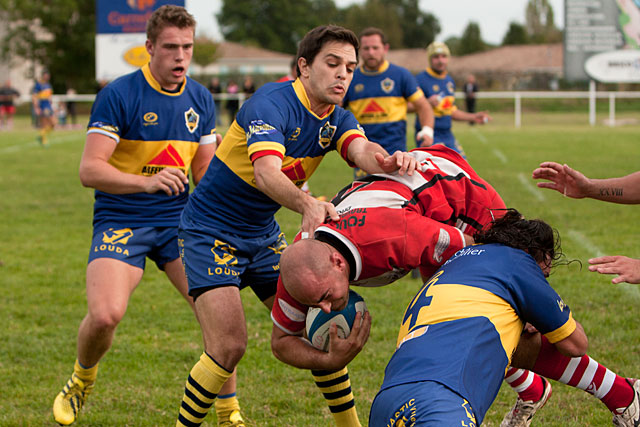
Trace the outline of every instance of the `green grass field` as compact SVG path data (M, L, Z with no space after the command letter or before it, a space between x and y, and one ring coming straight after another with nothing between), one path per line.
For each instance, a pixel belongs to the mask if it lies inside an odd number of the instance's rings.
M0 399L0 426L31 426L54 425L51 413L52 400L69 376L74 362L77 328L86 311L84 277L91 233L93 191L82 187L76 174L84 140L84 131L55 131L48 150L35 144L36 132L20 119L14 132L0 132L0 237L0 286L4 294L0 302ZM558 268L549 279L584 327L590 339L589 355L623 376L640 376L640 334L637 322L640 289L631 285L610 285L610 278L587 272L585 260L598 254L623 254L637 257L638 207L608 204L591 200L564 199L559 193L536 189L529 174L543 160L566 162L592 177L620 176L638 170L640 127L588 127L586 114L547 113L525 116L522 129L514 130L512 115L498 115L492 124L482 127L457 124L453 128L475 169L497 188L509 206L517 208L527 216L544 218L560 231L566 257L583 261ZM116 335L113 347L101 363L98 382L76 425L83 426L173 426L187 375L202 351L200 332L193 315L164 276L150 263ZM249 426L331 426L331 417L308 372L289 367L277 361L270 352L271 321L267 311L249 290L243 294L250 340L247 352L239 367L239 398ZM421 283L408 277L388 287L358 290L366 300L374 321L368 345L349 367L361 421L366 425L370 404L382 380L384 368L393 351L403 310ZM611 425L611 415L599 401L582 391L553 382L554 392L549 404L537 415L534 425L566 426ZM313 193L330 196L349 181L352 173L336 155L330 155L310 182ZM497 426L516 398L511 390L504 386L487 416L485 425ZM287 236L292 238L299 224L299 215L281 210L277 216ZM215 416L209 415L205 424L215 425Z

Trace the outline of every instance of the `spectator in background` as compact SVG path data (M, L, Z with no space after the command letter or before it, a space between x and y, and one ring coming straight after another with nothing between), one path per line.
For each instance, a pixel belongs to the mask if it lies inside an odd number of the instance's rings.
M38 127L39 131L38 140L43 147L48 147L48 136L55 126L55 118L52 101L53 90L50 81L50 74L48 70L42 71L40 79L36 80L32 94L33 111L38 120Z
M534 170L532 175L534 179L543 179L548 181L537 183L538 187L556 190L565 196L578 199L586 197L613 203L626 204L640 204L640 171L623 177L603 179L592 179L565 164L561 165L554 162L542 162L540 167ZM614 274L619 275L611 280L614 285L623 282L635 284L640 284L640 259L635 259L624 256L603 256L588 260L590 271L602 274Z
M76 108L76 102L74 97L77 93L74 89L70 87L67 91L67 100L65 105L67 116L65 117L69 119L69 124L74 128L76 124L77 115Z
M227 84L226 93L232 96L231 98L227 99L226 103L226 107L230 117L229 123L232 123L234 121L239 108L239 101L237 96L239 92L239 87L236 82L231 78Z
M475 113L476 109L476 93L478 90L475 77L473 74L469 74L463 88L465 99L466 109L468 113ZM472 121L468 122L472 125L475 123Z
M255 93L256 89L251 76L245 76L243 83L243 86L242 91L245 95L245 100L249 98L253 93Z
M434 136L433 140L434 144L440 143L464 155L462 147L455 138L451 130L452 120L472 122L482 124L487 122L491 119L487 112L469 113L459 110L455 105L455 82L447 73L450 51L446 44L439 42L433 42L427 48L428 61L429 65L427 69L416 76L419 85L433 108L435 116ZM421 125L417 120L415 126L416 132L420 131Z
M11 86L10 80L6 80L4 84L0 89L0 129L13 130L13 118L16 112L15 99L19 97L20 93L16 89Z
M218 77L212 77L208 87L209 92L212 94L214 100L216 111L216 118L217 124L220 124L220 119L221 105L219 96L222 92L222 87L220 81Z

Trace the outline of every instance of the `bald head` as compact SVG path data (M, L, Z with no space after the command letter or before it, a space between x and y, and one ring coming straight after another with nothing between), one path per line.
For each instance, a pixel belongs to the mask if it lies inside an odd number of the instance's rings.
M287 292L296 300L306 305L315 306L322 306L330 303L333 308L343 305L344 296L348 293L348 266L343 256L334 248L328 244L317 240L309 239L303 239L289 246L283 253L280 260L280 276Z

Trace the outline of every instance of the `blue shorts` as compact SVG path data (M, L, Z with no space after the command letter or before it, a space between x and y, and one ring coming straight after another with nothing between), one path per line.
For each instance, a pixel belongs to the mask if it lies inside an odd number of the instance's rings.
M441 130L443 129L435 129L434 131L433 144L442 144L451 149L452 149L460 154L465 158L465 154L463 149L454 136L451 129Z
M473 427L477 426L476 418L468 401L447 387L435 381L423 381L394 386L381 391L376 396L370 410L369 427L408 426L450 426Z
M216 287L235 286L240 289L249 286L262 302L276 293L279 270L280 255L287 245L284 235L276 224L274 232L269 234L255 237L245 237L211 228L204 230L200 228L179 228L179 241L180 251L188 281L190 295L196 298L206 291Z
M136 267L144 269L147 256L154 261L160 270L164 270L164 265L180 257L177 242L177 227L157 227L123 228L121 224L111 226L107 224L94 229L88 263L98 258L108 258L117 259Z

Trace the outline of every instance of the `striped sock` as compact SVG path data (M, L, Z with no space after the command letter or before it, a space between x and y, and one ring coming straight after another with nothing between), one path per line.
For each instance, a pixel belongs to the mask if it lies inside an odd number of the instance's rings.
M620 413L631 403L634 397L634 391L630 384L622 377L614 373L588 356L570 358L561 354L546 338L542 336L542 344L540 352L533 369L543 376L583 390L601 400L609 410L615 413Z
M528 370L513 368L509 368L505 376L505 380L518 395L521 400L536 402L542 397L544 390L544 382L540 376Z
M95 382L97 377L98 367L98 363L91 367L87 368L85 367L76 359L74 366L74 371L75 375L84 381Z
M334 418L337 427L361 427L355 407L354 397L352 392L347 368L346 367L338 371L323 371L313 370L312 373L316 384L322 393Z
M200 426L216 398L217 394L232 373L223 368L211 357L204 352L192 369L185 385L185 390L180 409L176 427L184 426L189 427Z

